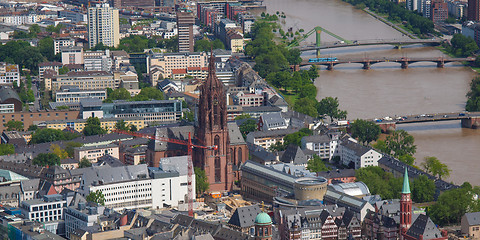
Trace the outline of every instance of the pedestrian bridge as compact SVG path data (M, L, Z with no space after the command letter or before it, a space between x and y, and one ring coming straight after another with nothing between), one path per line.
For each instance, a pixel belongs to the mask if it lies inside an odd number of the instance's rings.
M399 47L403 45L420 44L439 45L446 40L440 39L379 39L377 40L362 40L354 41L350 43L344 42L335 42L325 43L318 47L313 44L304 46L296 47L301 51L308 51L320 49L340 48L345 47L361 46L374 45L394 45Z

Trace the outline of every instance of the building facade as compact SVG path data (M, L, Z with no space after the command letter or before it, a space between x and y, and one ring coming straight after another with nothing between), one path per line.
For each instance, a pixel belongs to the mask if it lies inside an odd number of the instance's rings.
M0 85L9 85L20 86L20 75L19 66L15 64L6 63L4 62L0 62Z
M179 52L194 52L193 24L195 24L195 17L192 11L180 11L178 12L177 13L177 21L179 48Z
M102 43L106 46L113 47L117 47L119 43L120 34L119 33L119 14L118 10L111 7L107 3L97 4L96 6L88 8L88 36L90 49L99 43Z

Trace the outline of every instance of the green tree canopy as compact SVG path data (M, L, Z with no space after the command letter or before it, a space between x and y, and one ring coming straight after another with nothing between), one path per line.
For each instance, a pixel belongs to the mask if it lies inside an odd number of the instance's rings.
M35 131L32 135L32 138L30 142L32 144L36 144L40 143L51 142L61 140L71 140L79 136L76 134L61 131L61 130L45 128L43 129L39 129Z
M101 125L100 121L98 117L89 117L83 130L83 134L86 136L97 135L101 134L105 134L107 132L106 129L102 128Z
M7 128L7 131L22 131L24 130L24 126L23 122L20 121L10 120L3 126Z
M225 47L223 43L218 39L213 40L215 41L210 41L206 38L196 41L195 40L194 51L197 52L210 52L211 50L211 48L216 49L225 49Z
M463 57L471 55L471 54L479 49L473 38L466 36L462 34L454 34L454 35L450 42L451 42L451 47L446 49L448 49L452 53L456 55L457 56L463 56Z
M68 157L73 158L74 156L74 148L77 147L82 147L83 145L83 143L72 141L70 141L65 143L65 151L67 152L68 156Z
M194 168L195 176L196 190L197 196L201 196L204 192L208 191L209 187L209 182L204 170L198 167L196 167Z
M142 89L141 90L139 94L138 94L134 97L133 98L134 101L138 101L155 100L163 100L164 98L164 92L156 88L151 87L147 87Z
M435 223L440 225L451 224L459 224L462 216L467 212L475 212L479 211L479 201L473 199L473 190L470 184L464 184L461 188L453 189L444 191L439 197L435 204L431 206L427 209L427 213L432 219Z
M450 171L451 171L446 164L441 163L436 157L430 157L426 156L424 160L425 160L423 164L422 162L422 167L424 168L426 172L438 177L440 179L442 179L442 177L446 177L450 176Z
M60 159L56 154L52 153L40 153L32 160L32 164L40 166L49 166L60 165L61 163Z
M386 153L392 155L397 158L404 155L414 155L416 151L416 145L414 145L414 137L409 134L404 130L396 130L386 138Z
M473 78L470 84L470 90L467 94L467 98L468 98L465 109L471 112L480 111L480 76L479 78L478 76Z
M123 130L127 131L130 130L129 126L127 126L125 121L124 120L121 120L117 121L115 125L115 129L119 130Z
M311 172L315 173L323 171L328 171L329 169L329 168L325 166L325 164L321 158L317 155L315 154L312 159L308 160L307 165L307 170L309 170Z
M356 120L350 124L350 128L352 135L352 137L357 138L364 144L368 145L370 142L375 141L378 139L381 133L381 130L379 126L373 122L365 120L358 119Z
M96 203L101 205L105 205L105 199L104 195L101 190L97 190L94 192L90 192L86 197L86 201Z
M257 121L253 119L248 119L242 123L239 127L239 129L242 134L242 136L246 139L247 134L251 132L253 132L257 130Z
M294 107L293 107L295 111L314 117L317 117L318 115L316 106L317 104L316 100L309 98L302 98L295 101Z
M79 164L79 168L84 168L91 167L92 165L92 163L85 157L84 157L80 160Z
M413 181L412 188L412 200L417 203L430 202L434 200L435 189L435 185L434 181L430 179L425 175L421 175Z
M333 98L334 97L326 97L321 100L318 104L317 110L319 115L324 115L329 116L331 121L333 122L333 119L345 119L347 115L347 112L339 109L339 102L337 97Z
M247 119L251 118L251 115L249 114L242 114L240 115L236 117L235 116L235 120Z
M14 145L10 144L0 144L0 156L6 155L13 154L15 153L15 149Z
M377 166L368 166L370 167L361 168L356 170L356 175L357 181L361 181L365 183L369 188L371 193L380 195L384 199L391 199L400 198L400 193L402 189L403 183L403 178L395 178L392 173L386 172L381 168Z

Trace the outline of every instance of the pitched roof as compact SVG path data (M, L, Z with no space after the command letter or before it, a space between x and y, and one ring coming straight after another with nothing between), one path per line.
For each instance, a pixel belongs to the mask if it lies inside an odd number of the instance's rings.
M410 227L406 234L413 237L417 239L419 239L420 235L422 235L424 240L440 238L442 235L438 228L436 226L433 222L428 216L421 214L420 214Z
M244 139L239 129L238 125L234 122L230 122L227 124L230 142L230 145L239 145L246 144Z
M280 161L288 163L292 163L295 165L300 165L307 164L308 160L307 156L304 153L299 146L291 144L287 147L287 148L282 156L281 155Z
M237 208L230 219L228 223L239 227L242 228L250 227L254 225L255 223L255 219L256 217L261 211L258 205L251 205L253 206L249 206L241 207Z
M271 113L263 113L261 117L264 125L268 128L287 127L286 121L282 116L280 112L273 112Z
M1 103L9 99L15 99L19 101L21 101L19 95L12 89L14 88L6 87L0 87L0 103Z
M342 142L341 145L346 148L353 150L357 156L361 156L368 152L369 151L373 149L368 147L367 147L357 143L350 141L344 141L346 142Z
M302 142L306 142L323 143L328 143L332 140L331 139L328 135L324 134L322 135L317 135L305 136L302 138Z
M469 226L480 225L480 212L475 212L471 213L466 213L465 216L467 220L467 223Z

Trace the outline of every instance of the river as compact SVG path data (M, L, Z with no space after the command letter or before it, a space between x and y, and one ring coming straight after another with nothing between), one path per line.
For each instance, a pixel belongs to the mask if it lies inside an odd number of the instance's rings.
M314 82L318 89L318 100L327 96L338 97L341 110L347 110L349 119L407 115L429 113L457 112L464 110L469 83L475 74L472 70L457 63L448 63L444 69L436 68L436 63L419 63L411 64L408 69L401 69L399 63L381 63L372 65L371 70L363 70L361 64L349 64L337 65L333 71L324 70L320 71L320 77ZM294 31L301 29L308 31L316 26L320 26L346 39L355 40L384 39L399 39L407 37L367 14L340 0L264 0L268 13L284 12L286 17L283 21L284 29L292 27ZM478 169L477 160L480 155L480 130L462 129L459 120L445 123L400 125L399 129L404 129L414 136L417 147L416 165L421 165L425 156L435 156L452 169L451 176L445 180L460 184L467 180L474 185L480 185L480 175L475 171ZM414 45L397 49L387 45L322 50L321 55L350 58L367 57L440 57L444 54L433 47ZM322 32L322 42L331 42L337 40ZM314 57L314 51L303 53L302 58ZM313 36L306 40L311 43L315 40Z

